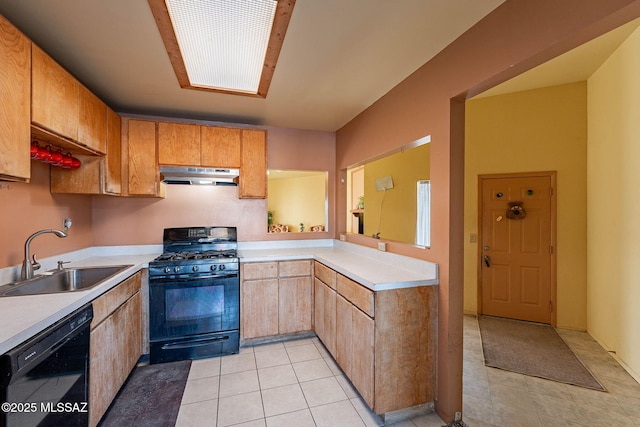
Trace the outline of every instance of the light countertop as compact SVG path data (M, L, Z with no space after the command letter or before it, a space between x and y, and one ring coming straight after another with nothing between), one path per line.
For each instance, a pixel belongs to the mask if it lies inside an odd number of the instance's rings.
M162 245L148 245L144 246L94 247L42 260L43 272L55 268L57 260L71 261L66 268L95 266L132 265L94 288L82 291L52 294L0 297L0 354L5 353L106 292L136 272L148 267L148 263L162 252ZM239 242L239 256L241 262L256 262L303 259L314 259L375 291L420 286L438 285L438 270L436 264L334 240ZM0 284L16 280L19 266L0 269Z

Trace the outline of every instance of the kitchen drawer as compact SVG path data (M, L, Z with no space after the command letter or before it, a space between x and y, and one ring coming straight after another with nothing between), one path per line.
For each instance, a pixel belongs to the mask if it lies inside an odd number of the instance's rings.
M307 276L311 276L311 260L299 260L295 261L279 261L279 277L288 277Z
M255 263L245 263L241 264L242 268L242 281L251 280L260 280L270 278L278 278L278 262L257 262Z
M337 273L330 268L316 261L314 265L315 277L320 280L331 288L336 290L336 279Z
M374 292L355 282L339 274L337 275L337 292L365 313L371 317L374 317Z
M104 294L93 301L93 310L94 316L91 325L91 329L93 329L138 291L140 290L141 284L141 273L139 272L126 279Z

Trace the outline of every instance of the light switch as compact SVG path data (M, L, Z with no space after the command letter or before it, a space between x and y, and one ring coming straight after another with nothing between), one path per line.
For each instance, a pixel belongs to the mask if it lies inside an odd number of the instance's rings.
M386 243L384 242L378 242L378 250L382 251L386 251Z

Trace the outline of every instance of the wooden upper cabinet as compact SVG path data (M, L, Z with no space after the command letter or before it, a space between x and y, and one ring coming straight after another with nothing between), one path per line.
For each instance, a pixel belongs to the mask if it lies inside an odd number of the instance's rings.
M36 45L32 43L32 92L31 121L38 126L66 137L74 141L78 141L79 94L80 86L77 80Z
M78 109L79 109L77 137L78 142L98 152L105 154L107 151L107 105L95 95L83 86L79 85Z
M232 168L240 168L241 140L241 129L233 128L206 126L201 126L201 165L205 167Z
M159 122L158 127L158 140L159 164L164 165L193 166L200 166L200 126L191 124L185 124L165 122Z
M0 14L0 98L2 105L2 111L0 115L0 179L26 181L30 180L30 102L31 80L30 76L31 62L31 42L19 31L4 18Z
M262 130L253 130L243 129L241 132L242 137L241 142L241 157L239 187L239 198L266 198L267 194L267 150L266 131Z
M120 194L122 190L121 187L122 170L121 135L121 117L111 109L107 107L107 133L106 137L107 143L106 165L105 176L105 184L104 189L107 194Z
M128 127L127 149L128 157L128 195L153 196L157 196L159 192L159 174L157 156L156 129L156 122L152 121L136 120L128 120Z

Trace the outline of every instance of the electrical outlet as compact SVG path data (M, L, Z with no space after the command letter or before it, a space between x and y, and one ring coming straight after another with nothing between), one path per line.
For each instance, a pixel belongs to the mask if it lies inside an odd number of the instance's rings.
M339 237L341 242L342 240L343 242L346 241L346 235L342 234Z
M386 251L386 243L384 242L378 242L378 250L382 251Z
M472 243L477 243L477 234L473 233L471 233L469 238L469 242Z

